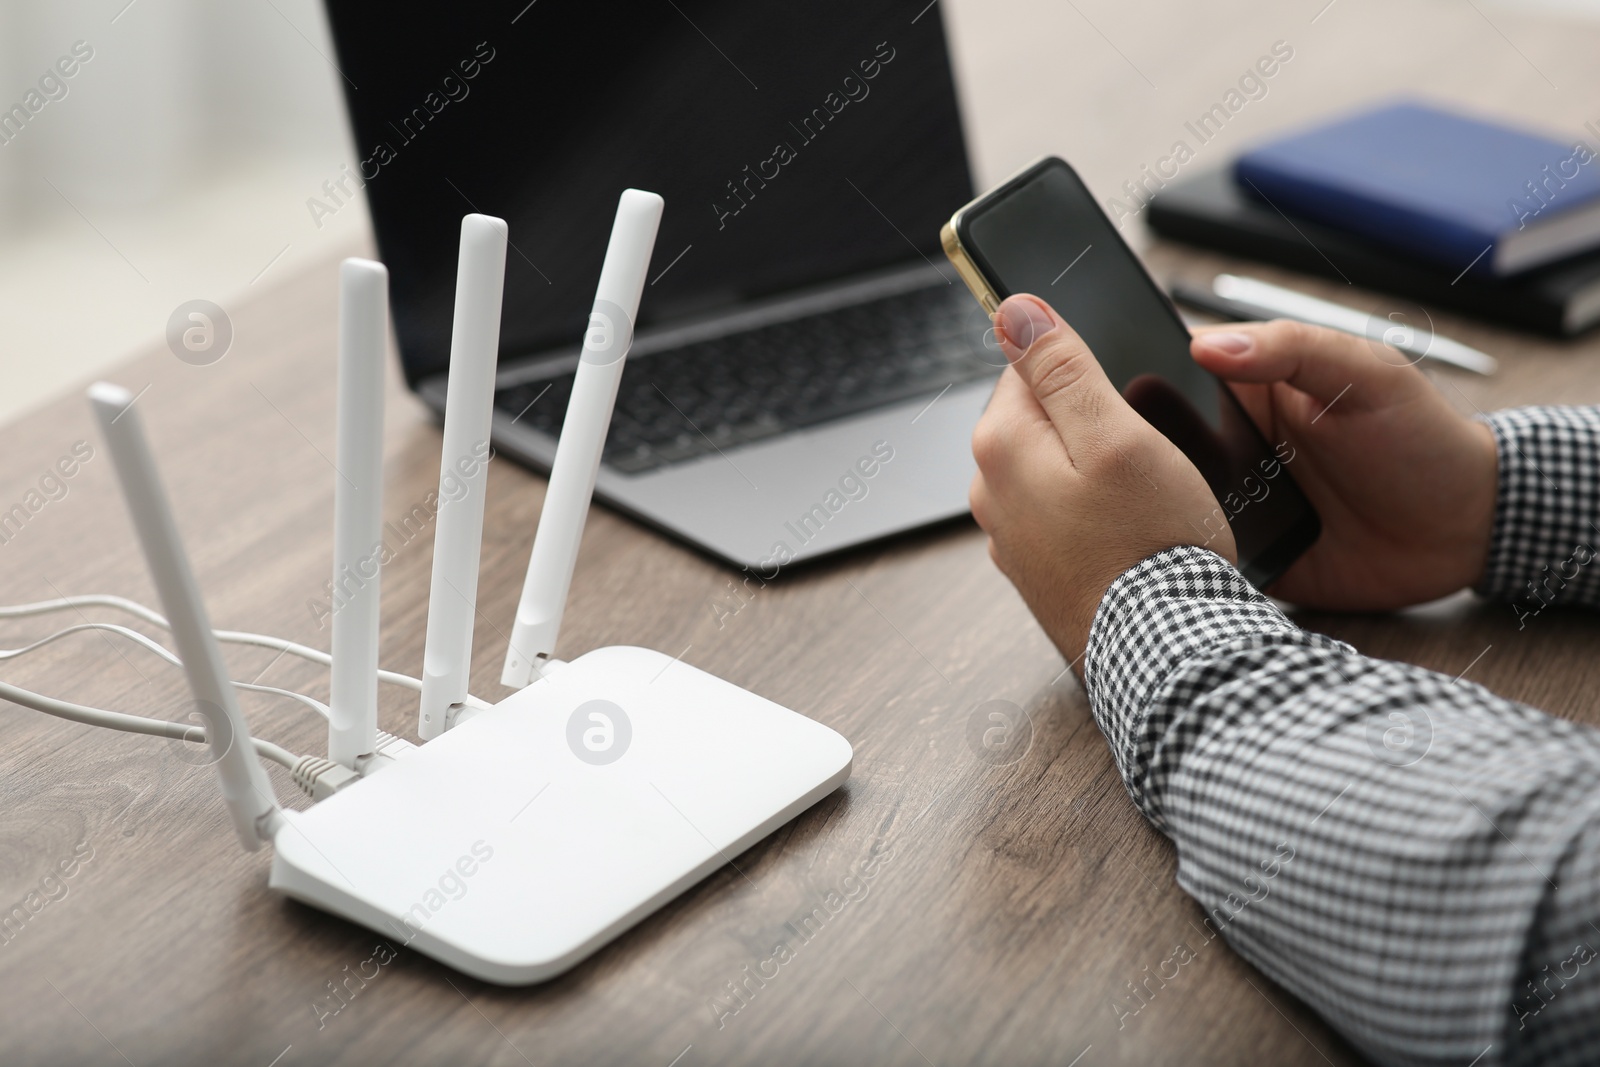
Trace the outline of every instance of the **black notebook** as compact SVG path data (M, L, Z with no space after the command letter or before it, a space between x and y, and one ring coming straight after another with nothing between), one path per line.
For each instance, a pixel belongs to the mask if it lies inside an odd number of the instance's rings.
M1151 230L1165 237L1314 274L1326 276L1507 325L1562 337L1576 335L1600 322L1600 250L1506 280L1488 280L1469 275L1458 279L1434 266L1415 261L1340 230L1298 219L1291 221L1271 205L1239 189L1228 170L1218 170L1169 185L1154 197L1146 211Z

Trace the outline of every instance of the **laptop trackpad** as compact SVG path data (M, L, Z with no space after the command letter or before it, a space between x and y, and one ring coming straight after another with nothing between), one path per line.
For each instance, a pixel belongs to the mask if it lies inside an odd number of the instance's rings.
M632 478L602 469L596 488L605 498L726 558L762 571L967 513L967 491L976 468L970 452L970 435L993 389L991 380L955 386L937 398L925 397L727 451L716 452Z

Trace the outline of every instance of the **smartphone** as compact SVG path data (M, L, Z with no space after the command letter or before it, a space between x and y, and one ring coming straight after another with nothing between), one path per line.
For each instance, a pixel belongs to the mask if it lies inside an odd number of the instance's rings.
M1243 576L1260 589L1281 575L1319 537L1321 520L1291 475L1295 452L1287 441L1267 441L1223 381L1193 362L1189 333L1169 299L1154 282L1072 168L1058 157L1038 161L995 189L960 209L941 232L943 248L969 288L990 314L1011 294L1030 293L1046 301L1077 331L1131 407L1170 439L1199 468L1220 504L1215 514L1196 521L1198 540L1208 541L1231 526Z

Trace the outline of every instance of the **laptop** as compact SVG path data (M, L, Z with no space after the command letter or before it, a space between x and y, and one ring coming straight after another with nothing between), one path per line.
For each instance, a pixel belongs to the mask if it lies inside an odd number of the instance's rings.
M381 6L329 0L329 15L358 161L381 257L390 270L394 322L406 382L434 411L443 413L460 217L474 211L506 218L510 234L493 433L496 452L548 471L563 418L617 199L626 186L658 192L667 202L595 489L606 504L732 564L766 571L965 514L973 466L968 439L1005 360L984 338L989 323L939 251L940 224L974 195L940 10L924 1L826 0L789 6L678 0L640 5L586 0Z

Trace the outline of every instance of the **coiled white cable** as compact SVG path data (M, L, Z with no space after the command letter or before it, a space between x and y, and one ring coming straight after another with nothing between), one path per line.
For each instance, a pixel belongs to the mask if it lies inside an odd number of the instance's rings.
M159 613L135 601L115 595L86 594L27 604L0 607L0 619L25 617L87 607L104 607L130 614L158 627L170 630L169 622ZM218 641L269 648L330 667L333 658L329 653L285 639L250 632L215 630ZM379 681L421 692L421 679L381 669L377 673Z
M0 699L68 720L90 725L202 744L206 742L204 727L85 706L34 692L0 681ZM290 770L296 783L318 800L353 782L359 775L320 757L296 755L271 742L252 737L256 753ZM0 619L23 618L84 608L99 607L115 609L170 631L167 619L159 613L135 601L109 594L85 594L20 605L0 606ZM17 649L0 649L0 661L14 659L70 635L90 631L108 632L124 637L174 666L182 667L181 659L161 644L132 629L112 623L87 621L61 629ZM251 632L216 630L215 637L222 642L268 648L326 666L332 666L331 654L285 639ZM271 686L233 681L235 688L291 699L311 708L325 718L331 717L328 706L302 693ZM422 680L379 668L377 680L420 692ZM479 710L492 706L487 702L468 695L466 705Z
M101 594L83 594L34 603L0 607L0 619L19 618L87 607L106 607L132 615L158 627L170 630L170 625L164 616L138 602L115 595ZM268 648L326 666L331 666L333 656L329 653L282 638L252 632L215 630L215 635L220 642ZM423 689L421 679L379 668L377 675L378 681L419 692ZM469 695L467 705L482 708L492 707L490 703ZM322 706L322 713L327 715L327 709Z
M105 631L117 634L132 641L161 658L170 665L182 668L181 660L171 651L137 631L113 623L89 622L74 625L55 632L28 645L13 649L0 649L0 661L14 658L35 650L63 637L85 631ZM304 694L276 687L233 680L235 688L291 699L308 707L326 719L331 715L328 706Z

